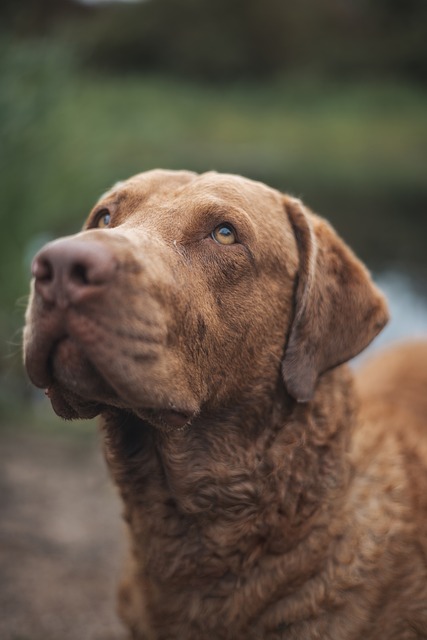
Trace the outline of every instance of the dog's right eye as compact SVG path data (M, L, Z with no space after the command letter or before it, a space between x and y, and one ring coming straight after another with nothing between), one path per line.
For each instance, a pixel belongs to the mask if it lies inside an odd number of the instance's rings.
M107 208L100 210L97 215L95 222L94 227L99 228L105 228L109 226L111 219L111 215Z
M223 223L219 225L212 231L211 236L218 244L226 245L230 245L236 243L237 239L235 230L229 223Z

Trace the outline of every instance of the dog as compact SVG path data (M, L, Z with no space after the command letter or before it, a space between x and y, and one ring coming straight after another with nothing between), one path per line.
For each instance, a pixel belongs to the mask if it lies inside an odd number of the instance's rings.
M56 413L66 419L100 417L106 459L122 498L131 547L119 593L119 612L134 640L409 640L427 637L427 343L392 348L360 369L355 382L346 362L366 348L388 321L387 304L365 268L327 222L310 211L301 201L260 183L234 175L153 170L117 184L97 202L81 233L49 243L34 258L32 287L24 334L24 360L30 378L37 387L45 388Z

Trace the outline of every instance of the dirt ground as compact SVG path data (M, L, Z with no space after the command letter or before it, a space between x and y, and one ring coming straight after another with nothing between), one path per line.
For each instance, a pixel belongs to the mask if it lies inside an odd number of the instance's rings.
M99 438L94 436L75 437L30 433L21 430L0 432L0 640L122 640L126 635L115 613L115 592L123 550L123 536L119 501L111 484L102 458Z

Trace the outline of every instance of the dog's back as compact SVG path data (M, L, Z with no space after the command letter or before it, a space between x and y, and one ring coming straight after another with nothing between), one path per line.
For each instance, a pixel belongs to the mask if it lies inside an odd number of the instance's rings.
M354 440L356 456L384 458L384 463L389 466L394 465L403 471L421 546L427 560L427 495L425 490L427 479L427 341L412 341L391 347L374 356L359 368L356 373L356 386L360 399L360 416ZM385 440L396 453L391 460L384 455Z
M422 431L419 435L427 441L427 432L422 427L425 423L425 418L427 410L427 341L415 341L400 343L381 351L370 358L356 370L356 382L358 390L362 397L364 405L368 405L371 412L373 405L385 403L391 407L407 412ZM381 412L385 411L383 405Z

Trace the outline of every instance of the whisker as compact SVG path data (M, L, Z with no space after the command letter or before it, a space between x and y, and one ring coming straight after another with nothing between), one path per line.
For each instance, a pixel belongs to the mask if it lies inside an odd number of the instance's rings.
M27 306L29 301L30 295L29 293L18 298L15 302L15 307L19 308L20 309L25 309Z
M9 347L13 347L13 350L4 355L6 359L12 359L22 351L22 339L24 328L22 325L21 327L17 328L9 339L6 340L6 345Z

